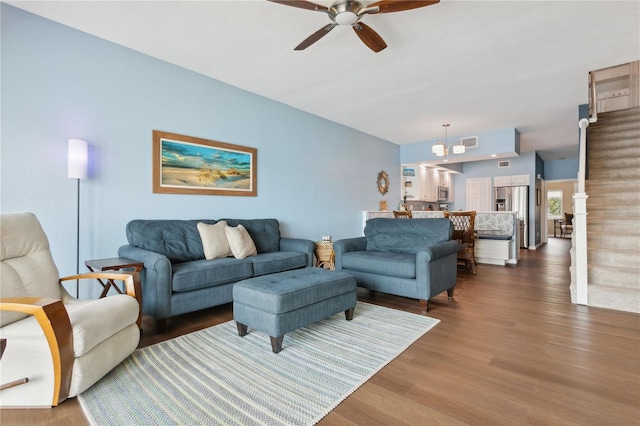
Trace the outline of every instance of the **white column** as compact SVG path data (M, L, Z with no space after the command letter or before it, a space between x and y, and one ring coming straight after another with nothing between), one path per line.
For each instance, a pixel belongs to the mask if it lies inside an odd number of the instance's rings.
M587 257L587 242L586 201L588 196L585 192L586 147L586 129L590 123L586 118L579 121L580 134L578 183L578 191L573 195L574 205L573 232L572 241L575 254L576 299L576 303L584 305L588 305L588 280Z
M583 192L573 194L574 206L573 231L574 235L573 242L575 250L576 268L576 303L584 305L588 305L588 283L587 260L587 225L586 218L587 214L586 207L587 194Z

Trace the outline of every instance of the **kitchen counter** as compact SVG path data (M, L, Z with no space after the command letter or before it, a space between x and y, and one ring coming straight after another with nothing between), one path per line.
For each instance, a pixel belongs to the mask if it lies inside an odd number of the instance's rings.
M388 210L386 211L362 211L362 231L364 236L364 228L368 219L377 218L394 218L393 211ZM444 218L444 211L424 211L416 210L411 212L414 218Z

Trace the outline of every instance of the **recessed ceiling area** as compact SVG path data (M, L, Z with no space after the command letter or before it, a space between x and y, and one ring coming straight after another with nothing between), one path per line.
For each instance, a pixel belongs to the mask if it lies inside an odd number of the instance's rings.
M266 1L207 1L7 1L8 4L257 94L400 145L442 139L442 123L452 123L448 140L512 127L519 132L521 152L538 151L543 160L577 157L578 105L588 103L588 72L640 59L640 1L442 1L434 5L406 11L363 16L361 21L375 30L389 47L377 53L366 47L349 26L338 26L307 49L295 52L293 48L328 22L326 13L290 7ZM332 1L316 1L328 7Z

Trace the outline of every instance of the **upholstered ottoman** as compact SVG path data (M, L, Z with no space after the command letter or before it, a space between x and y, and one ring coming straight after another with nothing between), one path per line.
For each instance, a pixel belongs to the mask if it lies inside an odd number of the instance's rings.
M278 353L282 348L284 334L344 311L347 321L352 319L357 300L355 278L347 273L339 271L332 271L322 268L306 268L255 277L235 283L233 290L233 312L239 335L245 336L249 327L270 335L273 352Z

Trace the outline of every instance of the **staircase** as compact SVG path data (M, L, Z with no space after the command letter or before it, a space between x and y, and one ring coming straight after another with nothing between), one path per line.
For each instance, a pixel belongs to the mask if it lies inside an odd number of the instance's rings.
M589 178L586 182L585 190L588 195L587 204L587 231L588 305L640 313L640 108L629 109L599 114L597 123L591 124L588 129L588 146Z

